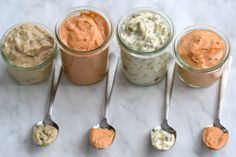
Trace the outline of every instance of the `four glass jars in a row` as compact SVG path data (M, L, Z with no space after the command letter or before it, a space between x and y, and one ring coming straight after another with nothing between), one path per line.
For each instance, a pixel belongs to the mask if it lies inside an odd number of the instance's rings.
M128 12L119 22L117 26L116 33L117 38L120 48L123 74L129 81L138 85L151 85L160 81L166 74L169 55L172 51L177 64L176 68L178 75L182 81L191 86L196 87L205 87L210 85L220 78L225 64L229 56L229 44L226 38L222 33L215 29L207 26L192 26L184 29L176 38L173 43L174 33L174 27L170 18L161 12L148 8L139 8ZM8 70L13 77L22 84L33 84L45 80L49 75L51 71L53 61L56 55L56 42L59 47L61 54L62 64L63 70L68 79L79 85L87 85L92 84L102 79L106 75L108 64L109 45L112 39L113 29L110 19L101 11L97 9L89 7L79 7L71 10L59 19L55 29L55 38L49 29L40 24L34 23L25 23L14 26L7 31L2 38L1 45L2 57L7 64Z

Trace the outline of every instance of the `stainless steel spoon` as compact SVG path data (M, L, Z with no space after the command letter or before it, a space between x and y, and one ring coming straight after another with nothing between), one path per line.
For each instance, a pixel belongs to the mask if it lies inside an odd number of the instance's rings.
M57 129L57 130L59 134L59 128L58 124L55 123L52 119L53 110L54 106L54 101L57 90L58 84L59 84L62 72L62 70L60 60L61 59L57 58L54 64L54 67L52 72L51 81L49 100L48 102L49 104L48 112L44 120L42 121L40 121L33 126L36 127L45 125L49 125ZM36 144L38 145L37 142Z
M228 133L228 130L222 125L220 121L221 117L222 110L223 106L224 97L226 90L228 80L231 69L232 63L232 57L231 55L228 62L228 66L226 67L225 68L221 77L220 86L218 104L218 110L216 118L214 123L207 126L206 128L211 127L217 127L221 129L224 133Z
M111 53L109 57L109 66L108 73L106 81L105 99L104 116L102 119L102 121L98 124L92 127L96 129L99 128L113 130L116 135L116 133L115 128L111 126L108 122L108 113L109 105L111 97L113 87L116 74L117 69L118 55L115 53ZM115 137L114 137L112 142L114 141Z
M175 61L172 59L171 59L168 64L168 69L166 78L165 93L165 106L164 115L164 119L161 125L158 126L152 129L152 131L158 131L162 130L167 132L173 135L174 135L174 142L175 144L177 134L176 133L175 129L169 126L168 121L168 117L170 104L172 91L174 79L175 73ZM170 146L170 148L166 149L158 149L161 150L167 150L174 146L174 144ZM154 147L157 149L159 148Z

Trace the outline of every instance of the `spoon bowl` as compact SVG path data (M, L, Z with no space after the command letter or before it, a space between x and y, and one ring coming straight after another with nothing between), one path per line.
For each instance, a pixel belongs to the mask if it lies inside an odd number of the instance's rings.
M212 145L208 145L207 138L206 139L204 135L205 133L205 129L214 128L218 128L222 131L224 135L228 136L229 134L229 131L221 124L219 120L217 120L212 124L211 124L206 127L205 128L203 132L203 136L202 139L203 137L203 142L206 146L208 148L211 150L217 150L221 149L227 144L228 138L228 137L226 138L225 142L221 144L221 146L216 148L211 146ZM220 139L223 137L213 137L216 138L220 138ZM212 136L211 138L213 138ZM205 139L207 140L204 140Z
M49 144L45 144L47 145L37 143L37 140L33 138L34 143L39 146L42 147L42 146L46 146L52 143L56 140L57 137L59 132L59 128L58 123L57 125L54 121L50 120L43 120L45 121L40 121L34 125L33 130L33 137L34 135L34 128L39 128L40 126L42 127L46 126L50 126L56 129L57 131L56 136L54 136Z
M168 121L165 121L161 124L160 129L161 129L169 133L174 135L176 139L177 133L176 135L176 130L169 126L170 125L166 122Z
M33 126L35 127L44 125L48 125L53 127L57 129L58 133L59 132L59 128L58 123L57 125L54 121L50 120L52 121L45 120L44 121L40 121Z
M115 128L113 127L109 124L108 123L106 119L104 119L101 121L102 122L98 124L93 126L92 128L99 128L113 130L116 134Z
M228 130L221 124L219 120L217 120L212 124L207 127L217 127L223 131L224 133L228 133Z
M116 136L116 131L114 127L109 124L108 123L106 119L104 119L101 121L102 122L98 124L93 126L92 128L95 129L105 129L112 130L114 133L114 137L111 144L113 143ZM104 148L98 148L101 149L106 149Z
M161 131L161 130L165 131L170 134L173 135L174 135L174 139L175 139L173 144L168 150L174 146L176 142L176 140L177 134L175 129L174 129L170 126L169 125L166 120L161 124L162 125L157 126L151 130L153 131L157 130L155 131ZM155 148L161 151L166 151L162 149L158 149L156 146Z

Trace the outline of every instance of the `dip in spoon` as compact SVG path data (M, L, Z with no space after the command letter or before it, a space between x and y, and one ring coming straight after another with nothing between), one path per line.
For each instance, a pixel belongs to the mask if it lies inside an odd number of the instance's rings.
M225 68L221 77L220 88L219 98L218 107L218 111L215 122L212 124L207 126L203 131L203 135L202 139L205 145L210 149L214 150L218 150L222 148L226 144L228 140L229 134L228 130L220 123L222 109L223 107L223 102L226 89L229 75L231 70L232 60L232 56L230 56L228 64L229 65Z
M159 150L168 150L174 146L176 139L176 132L173 128L168 125L168 116L170 103L173 85L175 72L175 62L172 58L169 62L167 75L166 79L165 92L165 105L164 120L161 125L158 126L152 129L151 134L151 142L153 147Z
M32 138L34 142L35 143L39 146L46 146L54 142L56 139L58 135L59 131L59 127L52 119L52 115L53 111L54 101L57 89L61 76L61 65L59 61L59 58L57 58L56 63L55 61L54 66L51 78L51 85L49 99L49 104L48 113L46 117L43 121L39 121L38 124L37 122L33 128Z
M116 132L114 128L107 122L108 120L108 112L109 104L111 96L115 78L117 69L117 65L118 57L116 53L111 53L109 57L109 66L108 73L106 81L105 101L104 114L104 116L101 122L90 129L89 136L89 141L92 146L98 149L103 149L109 147L113 142L115 138Z

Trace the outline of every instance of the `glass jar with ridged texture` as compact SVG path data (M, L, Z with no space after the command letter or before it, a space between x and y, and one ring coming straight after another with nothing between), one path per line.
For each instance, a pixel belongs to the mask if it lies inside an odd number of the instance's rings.
M90 7L77 7L73 8L67 12L59 19L56 25L55 31L56 37L57 42L61 52L62 66L65 76L71 81L76 84L81 85L89 85L97 82L104 78L107 72L108 63L109 45L112 37L113 31L111 20L100 10L96 8ZM104 42L99 46L94 49L82 51L72 48L64 43L60 35L60 29L64 21L74 16L79 16L84 13L90 13L95 15L93 16L98 16L105 21L106 25L106 38Z
M163 13L152 8L138 8L130 11L124 16L121 19L117 27L117 39L120 47L122 66L122 70L125 77L131 82L138 85L142 85L146 86L148 85L152 85L158 82L163 79L166 73L167 69L167 65L168 57L172 41L174 34L174 27L172 22L168 16ZM125 41L125 37L122 37L122 29L128 31L131 29L136 28L136 26L132 26L132 28L121 28L128 22L125 22L140 14L148 14L148 16L154 16L150 24L153 25L154 30L153 34L149 34L152 33L146 29L145 22L143 26L142 26L137 23L137 28L141 28L147 31L142 40L138 39L132 43L143 41L154 40L151 51L147 50L142 50L146 48L139 47L141 48L139 50L135 49L129 42L128 45ZM161 30L157 30L160 28L164 28L157 24L162 23L168 28L168 33L165 41L159 45L157 49L155 46L156 42L158 37L161 37L157 35L161 34ZM154 39L148 39L147 35L151 35ZM144 20L149 20L151 17L148 17ZM145 46L146 43L141 46Z
M25 22L27 23L22 23L15 25L8 29L8 30L3 36L1 42L1 55L7 66L8 71L15 80L21 84L28 85L38 83L48 78L52 70L53 62L55 58L57 53L56 48L56 44L53 33L45 26L41 24L33 22ZM30 33L31 37L35 37L37 33L28 32L24 32L28 30L21 30L18 34L17 39L13 39L16 37L9 37L11 44L16 44L11 47L12 51L7 55L6 54L5 41L9 34L14 30L16 34L17 29L21 27L28 26L36 27L36 30L47 35L47 37L42 37L42 33L36 37L39 39L31 39L27 33ZM51 45L49 48L49 44L45 41L51 41ZM28 49L26 54L23 53L24 49ZM44 57L47 50L47 58ZM32 62L27 61L27 58L31 60ZM14 58L14 61L10 60ZM33 63L37 61L37 64ZM25 35L28 37L23 37ZM12 55L11 57L8 55Z
M180 32L175 41L174 46L174 53L177 65L176 68L177 73L179 77L183 82L192 87L198 87L200 88L209 86L215 82L221 77L224 67L224 66L228 59L230 55L230 48L229 43L226 37L223 33L216 29L212 27L204 25L194 25L186 28L181 32ZM223 51L224 55L222 59L215 65L209 68L208 67L204 68L198 68L194 67L186 62L180 55L178 51L178 46L182 38L186 35L193 31L208 31L213 33L218 36L223 43L224 45L224 49ZM215 58L208 57L207 60L211 61L211 60Z

